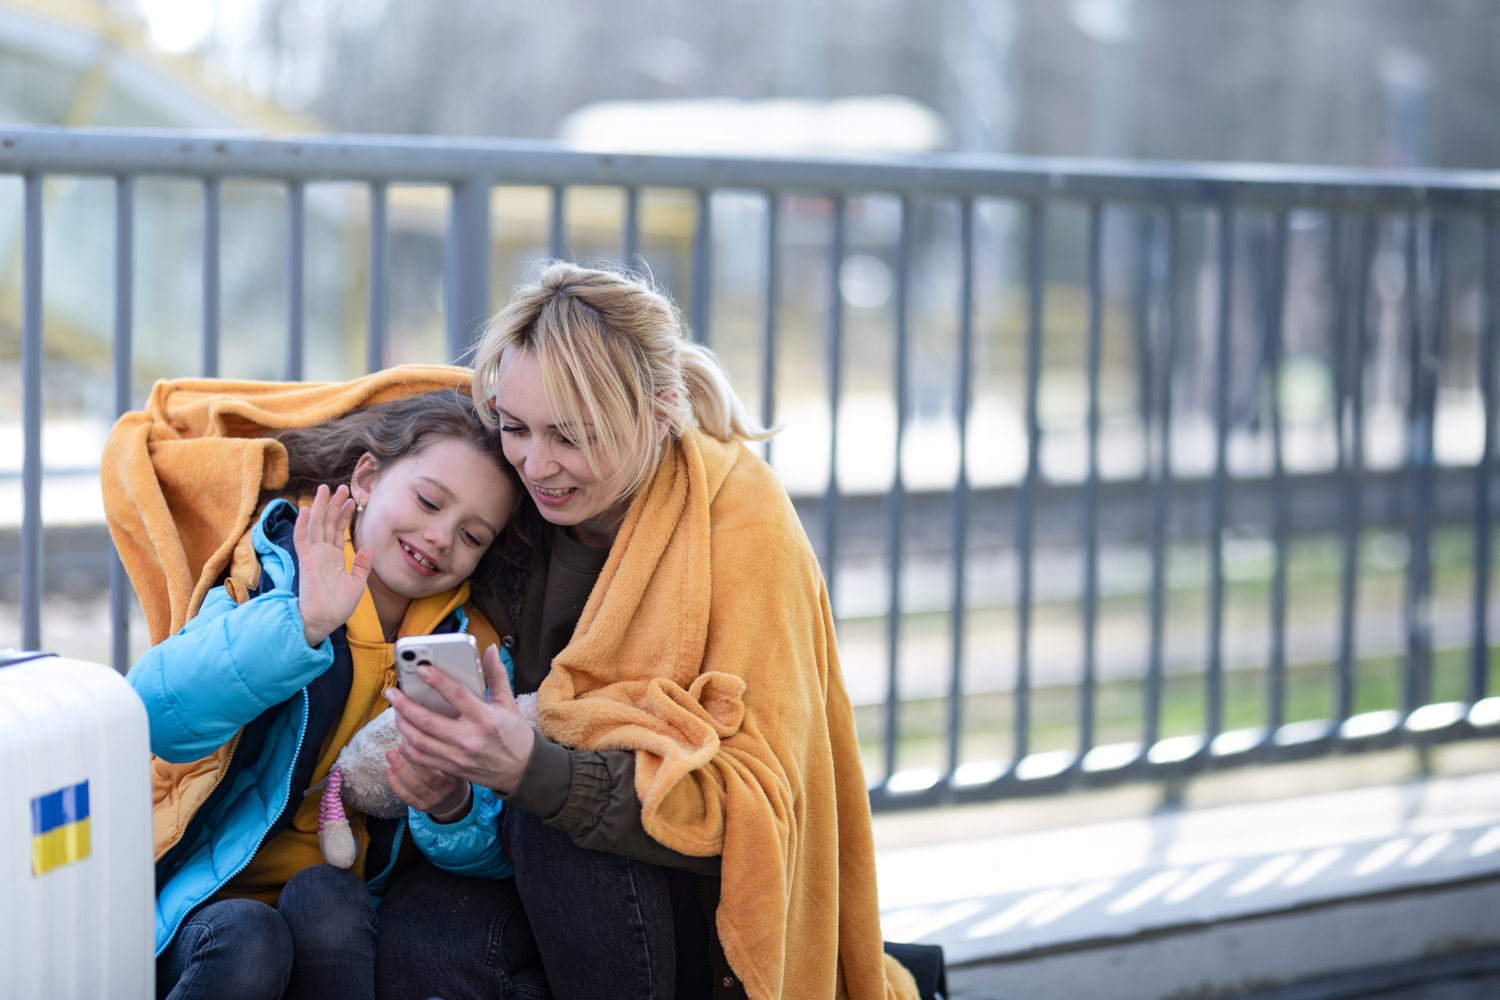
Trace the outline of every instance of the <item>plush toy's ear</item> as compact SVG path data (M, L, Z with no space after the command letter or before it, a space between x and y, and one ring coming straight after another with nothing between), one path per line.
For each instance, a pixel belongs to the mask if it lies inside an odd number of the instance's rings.
M399 744L399 734L396 725L394 709L388 708L358 732L341 752L334 766L334 771L342 774L344 802L367 816L394 820L405 815L407 807L390 788L385 776L386 752Z
M320 848L327 863L340 869L350 869L357 855L358 846L349 824L340 795L342 780L341 773L335 768L328 776L320 804L318 819L318 837Z

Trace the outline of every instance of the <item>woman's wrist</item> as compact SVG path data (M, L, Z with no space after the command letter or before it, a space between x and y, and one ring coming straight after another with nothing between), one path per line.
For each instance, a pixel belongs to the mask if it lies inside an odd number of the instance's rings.
M469 782L464 781L461 790L461 795L456 805L446 808L439 808L428 811L428 815L436 824L450 824L463 818L468 812L471 806L472 794L472 787Z

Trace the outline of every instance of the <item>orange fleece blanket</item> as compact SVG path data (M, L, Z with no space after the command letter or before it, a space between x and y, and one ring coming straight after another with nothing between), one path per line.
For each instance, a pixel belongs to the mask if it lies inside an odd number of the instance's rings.
M122 415L107 438L101 462L102 496L109 530L142 605L152 645L179 630L235 558L236 547L253 521L261 489L276 489L286 482L286 450L264 432L318 423L358 407L432 390L469 387L468 368L407 364L341 383L287 383L216 379L163 380L154 385L144 409Z
M840 671L827 592L816 559L784 490L770 468L747 448L688 430L628 513L568 646L557 657L538 693L538 719L545 735L567 746L636 751L637 784L646 832L663 844L689 856L722 855L722 888L716 924L727 956L752 998L916 998L911 974L882 953L870 812L850 703Z

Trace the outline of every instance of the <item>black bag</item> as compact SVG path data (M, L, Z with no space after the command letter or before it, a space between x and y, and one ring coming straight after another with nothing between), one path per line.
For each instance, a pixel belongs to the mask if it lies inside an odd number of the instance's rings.
M948 990L943 949L938 945L888 942L884 943L884 951L899 961L914 977L922 1000L946 1000Z

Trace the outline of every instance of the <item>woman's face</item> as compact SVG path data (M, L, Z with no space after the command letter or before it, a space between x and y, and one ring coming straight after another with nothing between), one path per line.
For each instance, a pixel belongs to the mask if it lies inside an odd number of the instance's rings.
M577 541L596 547L610 546L628 507L628 499L620 498L620 481L613 468L591 469L573 434L561 428L544 391L540 368L533 353L508 348L499 366L495 408L501 422L503 449L545 519L568 530ZM584 427L582 433L592 433L592 427Z

